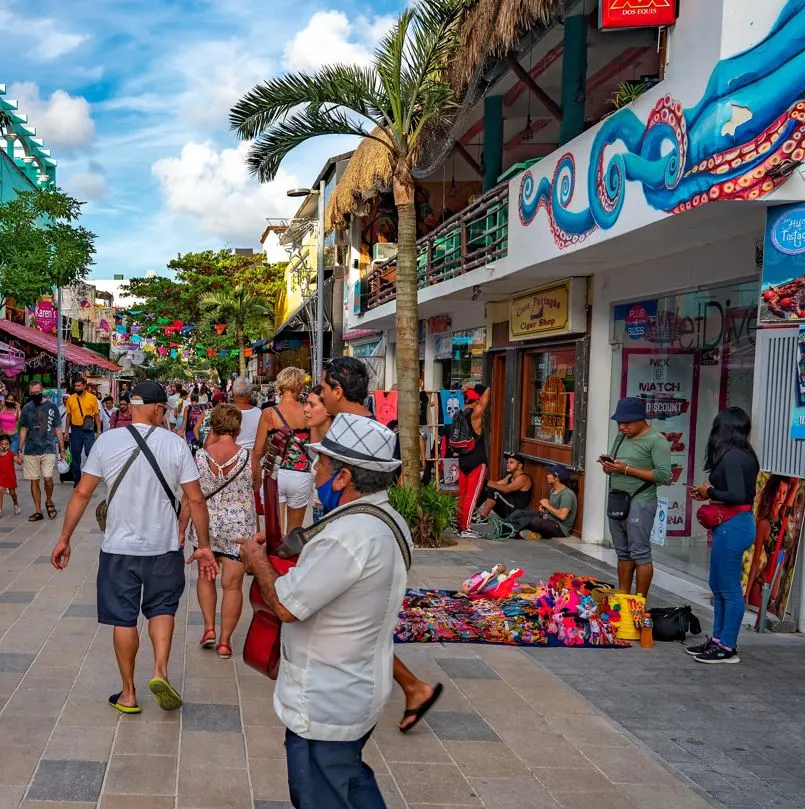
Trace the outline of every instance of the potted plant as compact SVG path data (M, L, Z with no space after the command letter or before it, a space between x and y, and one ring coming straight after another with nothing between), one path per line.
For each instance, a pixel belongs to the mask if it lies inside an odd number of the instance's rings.
M649 89L650 85L646 83L639 81L628 80L621 83L614 94L610 98L610 103L614 110L618 110L630 104L636 100Z
M411 531L414 543L416 547L436 548L451 544L443 538L443 534L456 517L457 499L454 495L440 493L436 486L432 484L417 491L403 485L394 485L388 489L389 500L393 508L400 513Z

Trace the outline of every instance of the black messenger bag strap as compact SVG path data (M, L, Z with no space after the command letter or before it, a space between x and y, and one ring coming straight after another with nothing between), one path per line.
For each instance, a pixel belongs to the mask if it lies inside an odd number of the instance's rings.
M133 436L138 444L143 454L148 461L164 490L170 502L172 510L178 515L177 503L176 498L165 479L151 450L135 426L129 425L127 428Z

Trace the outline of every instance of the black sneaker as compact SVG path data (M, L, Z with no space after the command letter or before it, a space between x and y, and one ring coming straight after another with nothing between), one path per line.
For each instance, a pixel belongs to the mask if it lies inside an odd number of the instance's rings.
M727 663L731 664L740 662L740 658L735 650L728 650L715 643L710 650L695 657L696 662L710 664L716 664Z
M686 653L694 657L708 652L714 646L719 646L712 638L708 637L705 642L694 646L690 646L685 649Z

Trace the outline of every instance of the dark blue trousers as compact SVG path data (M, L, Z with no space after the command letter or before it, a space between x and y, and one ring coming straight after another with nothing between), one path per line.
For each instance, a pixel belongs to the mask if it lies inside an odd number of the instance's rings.
M362 751L371 735L372 730L359 740L350 742L306 740L286 729L286 752L291 803L297 809L386 809L386 805L378 787L373 770L362 761Z
M87 456L91 450L95 440L95 433L94 429L90 430L79 428L71 427L70 434L71 469L74 485L77 485L81 477L82 452L86 451Z

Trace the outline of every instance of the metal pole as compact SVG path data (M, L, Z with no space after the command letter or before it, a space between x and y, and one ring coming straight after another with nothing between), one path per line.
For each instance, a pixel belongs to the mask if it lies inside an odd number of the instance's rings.
M318 229L317 252L317 300L316 325L315 378L316 384L321 379L323 365L325 278L324 256L325 240L325 181L321 179L318 191Z
M57 396L59 400L56 404L60 404L62 395L63 373L63 330L62 307L62 289L60 285L57 289L57 307L58 311L57 320Z

